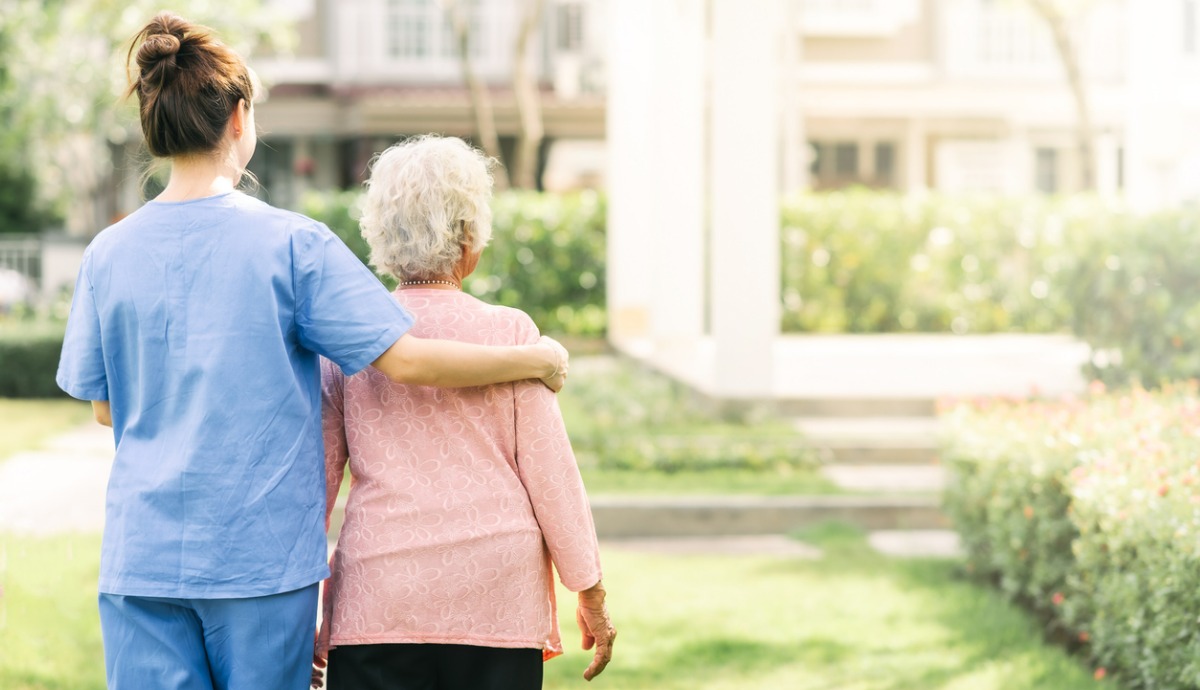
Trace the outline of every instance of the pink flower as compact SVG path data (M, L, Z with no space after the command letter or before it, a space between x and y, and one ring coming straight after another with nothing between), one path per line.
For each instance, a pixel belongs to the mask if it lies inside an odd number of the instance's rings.
M1060 592L1056 592L1052 597L1052 601L1055 606L1061 606L1065 600L1065 596Z
M1107 676L1107 672L1104 667L1100 667L1095 670L1094 674L1094 679L1098 681L1102 681Z

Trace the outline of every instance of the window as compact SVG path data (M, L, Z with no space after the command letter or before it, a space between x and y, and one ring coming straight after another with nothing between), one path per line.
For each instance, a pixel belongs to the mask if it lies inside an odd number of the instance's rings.
M1037 191L1047 194L1053 194L1059 191L1058 186L1058 153L1056 149L1050 148L1038 148L1036 152L1035 183Z
M858 145L855 143L837 143L834 147L834 168L833 172L836 178L840 180L847 178L855 178L858 174Z
M890 142L878 142L875 146L875 171L874 180L875 184L886 187L894 187L895 171L896 145Z
M584 8L580 2L565 2L557 6L556 21L556 47L558 51L567 52L580 52L583 47L583 16Z
M387 11L387 53L389 57L402 59L423 58L430 54L430 11L431 0L388 0Z
M450 59L458 56L458 44L453 25L441 3L434 0L387 0L385 24L386 56L392 59L411 61ZM476 58L483 58L486 41L479 0L460 0L458 4L466 19L470 52Z

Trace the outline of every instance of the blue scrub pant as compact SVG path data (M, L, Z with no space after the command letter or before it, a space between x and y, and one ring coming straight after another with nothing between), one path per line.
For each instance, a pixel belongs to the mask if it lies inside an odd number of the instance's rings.
M177 599L100 594L99 604L109 690L305 690L310 686L318 593L317 583L299 590L261 597L232 599Z

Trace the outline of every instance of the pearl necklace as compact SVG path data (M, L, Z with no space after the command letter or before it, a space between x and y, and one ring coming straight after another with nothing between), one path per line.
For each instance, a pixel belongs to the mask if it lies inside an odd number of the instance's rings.
M456 283L446 280L418 280L414 281L403 281L397 284L400 287L416 286L438 284L447 285L455 289L461 290L461 287Z

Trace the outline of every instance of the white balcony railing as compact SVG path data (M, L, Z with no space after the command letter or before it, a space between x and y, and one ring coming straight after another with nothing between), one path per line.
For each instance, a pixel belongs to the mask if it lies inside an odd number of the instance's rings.
M795 3L804 33L811 36L852 37L886 36L894 33L900 29L919 20L921 13L921 4L919 0L788 0Z
M458 85L461 81L461 66L456 39L441 3L434 0L341 0L329 3L334 21L332 37L336 82L351 84ZM578 84L563 85L564 91L585 92L593 90L596 79L595 61L604 44L596 38L594 23L598 3L594 0L547 3L543 24L527 54L533 74L554 83L576 80ZM475 72L484 82L505 83L511 82L515 43L520 15L510 0L458 0L469 16L472 61ZM561 55L567 63L560 69L554 64ZM569 5L573 13L562 14L560 5Z
M988 2L984 0L949 0L944 6L939 33L942 38L942 58L944 71L951 76L969 78L1008 78L1042 80L1061 79L1063 74L1061 62L1045 22L1026 6L1019 3ZM1120 7L1113 3L1097 3L1088 11L1070 18L1070 31L1085 77L1090 80L1110 80L1120 78L1124 71L1124 33L1121 29Z

